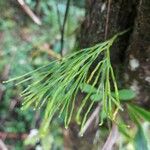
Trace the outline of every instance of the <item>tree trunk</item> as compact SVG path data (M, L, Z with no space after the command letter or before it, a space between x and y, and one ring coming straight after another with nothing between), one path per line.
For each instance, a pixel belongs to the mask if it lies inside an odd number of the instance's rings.
M119 39L113 46L111 50L111 60L116 71L118 78L120 88L126 88L124 87L132 88L137 94L136 101L141 104L145 106L149 106L150 102L150 87L149 89L150 81L150 0L90 0L86 0L86 12L85 19L82 24L80 32L77 39L79 47L82 48L88 47L105 40L111 37L117 33L131 27L131 29L129 32L121 37ZM84 143L81 138L71 143L77 146L77 148L70 147L70 149L76 149L81 150L85 148L87 150L91 150L92 146L91 144L93 141L95 132L89 132L89 134L85 136L89 138L87 141L84 137Z

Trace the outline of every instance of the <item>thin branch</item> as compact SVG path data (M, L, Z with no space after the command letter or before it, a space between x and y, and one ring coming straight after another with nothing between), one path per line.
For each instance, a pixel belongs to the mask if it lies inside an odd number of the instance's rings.
M109 22L110 12L111 0L108 0L107 14L106 18L105 31L104 39L106 40L108 35L108 28Z
M38 44L33 46L38 50L34 52L33 51L32 56L37 56L39 53L44 52L48 54L49 56L58 60L61 60L62 58L60 54L56 52L52 49L51 49L49 44L45 43L42 45Z
M103 150L112 150L113 146L116 142L118 140L119 134L118 129L116 124L114 123L112 127L111 131L102 149Z
M68 15L70 3L71 0L67 0L66 8L65 13L65 14L62 27L61 30L61 47L60 52L62 56L62 53L64 45L64 39L65 27Z
M11 65L9 64L8 64L4 66L4 69L2 74L1 77L2 80L7 80L10 72Z
M28 15L36 24L41 25L42 24L41 20L37 17L29 7L30 6L26 6L28 5L23 1L25 0L17 0L18 2L21 6L25 12L27 15L28 13Z
M89 127L93 122L95 118L96 118L99 113L101 105L99 104L93 112L85 124L81 132L82 132L82 136L84 134Z
M43 52L45 52L50 56L59 60L61 59L61 55L55 52L51 49L49 48L50 49L45 49L41 47L39 47L39 50Z
M8 150L8 149L4 142L0 139L0 150Z

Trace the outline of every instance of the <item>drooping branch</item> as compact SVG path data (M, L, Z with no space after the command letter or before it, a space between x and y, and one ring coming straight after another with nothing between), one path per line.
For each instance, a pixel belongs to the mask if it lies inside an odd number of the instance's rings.
M36 24L41 25L42 23L40 19L39 20L39 16L38 18L29 7L24 1L25 0L17 0L20 5L25 12Z
M113 147L117 140L119 136L119 134L118 129L116 124L113 124L112 127L111 131L102 149L103 150L112 150Z

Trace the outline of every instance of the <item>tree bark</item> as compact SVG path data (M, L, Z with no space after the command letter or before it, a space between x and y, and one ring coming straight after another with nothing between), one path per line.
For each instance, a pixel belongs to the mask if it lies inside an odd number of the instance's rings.
M117 75L117 80L119 83L119 88L123 88L127 87L133 89L137 94L136 98L137 102L144 106L149 107L150 101L150 87L149 89L150 81L150 0L90 0L86 0L86 12L85 19L81 26L80 32L77 37L78 45L81 48L89 47L97 43L104 41L117 33L131 27L131 31L124 35L118 39L113 46L111 50L111 60L116 71ZM94 137L93 135L96 131L90 132L84 136L89 138L83 142L82 144L82 139L79 139L73 142L74 144L80 146L77 148L69 148L72 149L76 149L81 150L85 148L87 150L96 149L92 145Z
M137 11L138 9L137 18L136 16L132 34L130 38L130 42L126 53L126 63L124 63L128 65L128 67L124 69L126 69L125 77L127 85L131 87L137 94L136 100L142 105L145 107L146 106L149 110L150 100L150 1L148 0L141 0L138 6Z

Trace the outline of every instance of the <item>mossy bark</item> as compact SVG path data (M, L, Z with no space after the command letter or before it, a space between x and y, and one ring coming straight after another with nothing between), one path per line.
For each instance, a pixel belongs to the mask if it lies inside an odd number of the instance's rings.
M129 32L121 37L117 41L113 46L111 50L111 59L114 67L116 71L120 88L126 88L124 87L132 88L137 94L136 98L137 102L148 107L150 103L150 87L149 89L150 83L150 0L107 0L109 1L103 0L86 0L86 12L85 19L82 24L77 39L79 47L82 48L88 47L111 37L117 33L131 27L131 29ZM85 150L97 149L93 145L94 135L96 131L91 131L82 138L78 138L78 140L72 141L72 146L68 149L76 150L80 150L87 149ZM77 130L73 131L70 135L72 137L76 135ZM108 10L110 5L110 10Z

